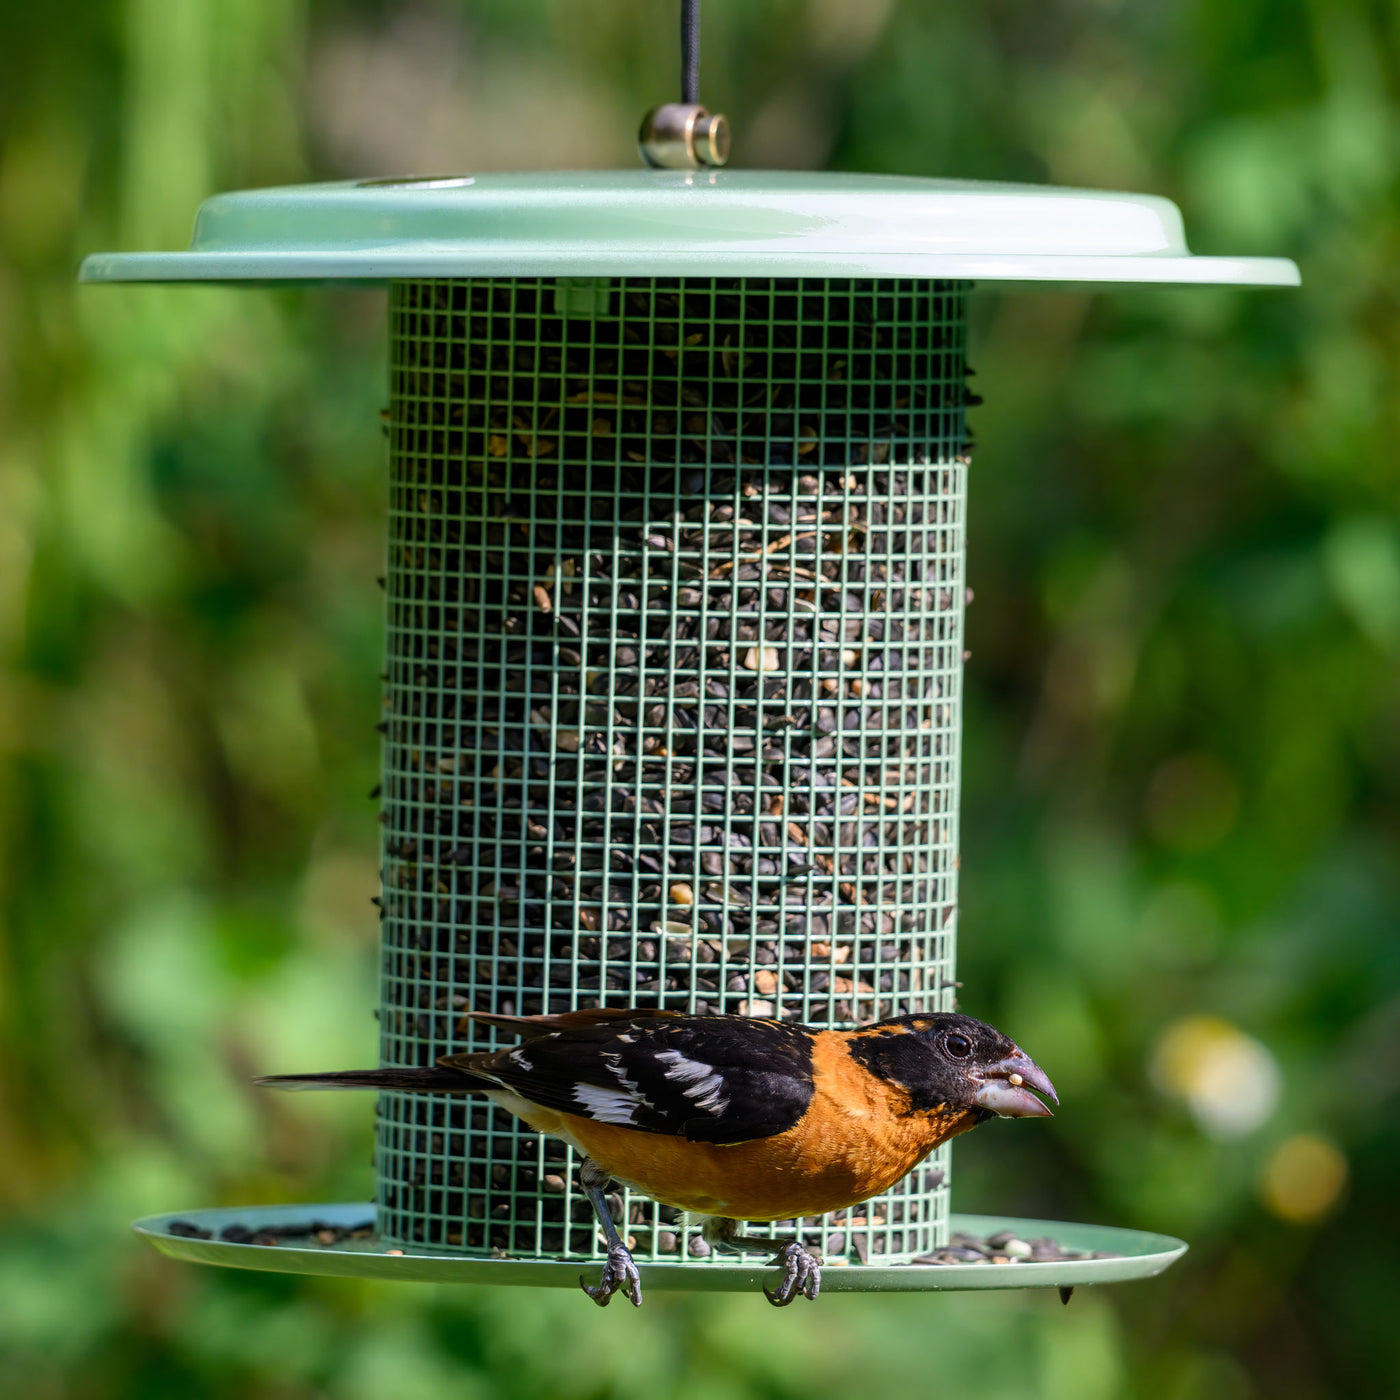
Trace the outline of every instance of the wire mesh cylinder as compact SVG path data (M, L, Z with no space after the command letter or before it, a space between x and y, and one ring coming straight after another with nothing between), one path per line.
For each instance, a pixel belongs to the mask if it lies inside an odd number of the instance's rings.
M437 1055L495 1044L490 1033L457 1024L468 1008L525 1014L595 1005L657 1007L843 1024L951 1005L956 907L958 765L964 593L964 283L683 279L410 281L393 286L387 706L383 773L383 1061L428 1066ZM597 1235L568 1151L481 1102L385 1093L379 1105L379 1221L387 1238L486 1255L594 1257ZM947 1162L940 1154L886 1196L803 1229L827 1255L907 1261L944 1242ZM615 1206L640 1258L686 1252L677 1212L619 1191Z

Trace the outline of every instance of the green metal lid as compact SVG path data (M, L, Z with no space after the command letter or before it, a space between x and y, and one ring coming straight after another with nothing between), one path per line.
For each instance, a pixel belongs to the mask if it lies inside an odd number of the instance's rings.
M640 170L439 176L295 186L217 195L202 204L189 252L97 253L82 264L83 281L378 281L416 277L685 275L945 278L995 282L1214 284L1291 287L1300 281L1296 264L1283 258L1195 257L1188 252L1177 206L1161 197L1052 187L837 173Z

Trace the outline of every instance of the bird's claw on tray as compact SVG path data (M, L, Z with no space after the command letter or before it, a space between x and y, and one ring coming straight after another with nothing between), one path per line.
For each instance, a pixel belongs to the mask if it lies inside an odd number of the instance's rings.
M769 1263L784 1268L784 1276L776 1290L762 1289L773 1306L783 1307L792 1302L799 1292L810 1300L815 1300L819 1294L821 1280L820 1259L795 1241L788 1241Z
M607 1306L615 1293L622 1291L634 1306L640 1306L642 1301L642 1291L640 1274L627 1248L620 1244L610 1246L599 1284L591 1287L580 1275L580 1287L600 1307Z

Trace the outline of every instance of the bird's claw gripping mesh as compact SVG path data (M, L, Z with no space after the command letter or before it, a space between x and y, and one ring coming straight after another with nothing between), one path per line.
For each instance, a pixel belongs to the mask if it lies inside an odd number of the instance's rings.
M428 1066L437 1055L493 1045L492 1033L456 1024L465 1009L527 1014L602 1004L774 1016L828 1026L951 1005L956 907L958 767L964 595L965 283L684 279L406 281L392 289L391 507L384 785L382 1042L385 1063ZM602 1257L569 1151L481 1101L389 1093L380 1098L380 1224L388 1239L485 1255ZM947 1162L940 1154L887 1195L800 1229L825 1256L903 1262L944 1242ZM708 1252L686 1238L677 1212L621 1191L610 1202L639 1258Z

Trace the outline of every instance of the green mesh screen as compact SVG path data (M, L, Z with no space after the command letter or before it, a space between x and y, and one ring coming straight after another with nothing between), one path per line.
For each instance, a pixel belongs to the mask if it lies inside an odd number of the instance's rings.
M959 717L963 649L965 449L964 283L644 279L401 281L392 290L391 507L384 777L382 1049L385 1063L428 1066L439 1054L494 1045L492 1033L456 1026L466 1008L530 1014L603 1004L775 1016L831 1026L951 1005L956 907ZM379 1105L379 1209L387 1238L490 1255L595 1257L598 1236L569 1152L483 1102L385 1093ZM829 1258L909 1260L944 1242L947 1160L937 1155L889 1195L801 1228ZM620 1191L612 1204L639 1258L704 1252L672 1210Z

